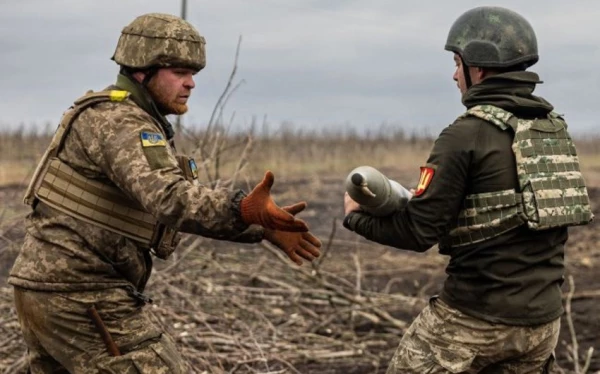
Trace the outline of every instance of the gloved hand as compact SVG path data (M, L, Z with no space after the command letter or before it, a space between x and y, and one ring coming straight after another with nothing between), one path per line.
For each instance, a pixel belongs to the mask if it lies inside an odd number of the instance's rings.
M263 180L251 191L249 195L242 199L240 206L242 219L247 225L256 224L262 226L266 229L293 232L308 232L308 226L303 220L295 218L294 216L276 205L270 194L271 188L274 182L274 176L271 171L267 171Z
M321 241L309 232L290 232L266 229L265 230L264 238L285 252L290 259L298 265L302 265L302 258L310 262L321 255L319 249L322 245ZM296 215L307 207L305 201L281 208L292 215Z

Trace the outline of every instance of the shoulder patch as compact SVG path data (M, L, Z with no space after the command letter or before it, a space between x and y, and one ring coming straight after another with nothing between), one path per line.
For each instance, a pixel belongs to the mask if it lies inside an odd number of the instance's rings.
M143 131L140 134L142 145L142 147L146 148L147 147L155 147L159 146L162 147L166 147L167 144L165 139L163 135L159 133L155 133Z
M435 173L435 169L431 167L421 167L420 170L421 170L420 175L419 182L414 194L415 197L421 196L426 190L430 184L432 180Z
M192 157L189 161L189 165L193 179L198 179L198 171L197 166L194 159Z
M119 102L123 101L128 98L130 94L128 91L120 90L111 90L109 94L110 100L112 101Z

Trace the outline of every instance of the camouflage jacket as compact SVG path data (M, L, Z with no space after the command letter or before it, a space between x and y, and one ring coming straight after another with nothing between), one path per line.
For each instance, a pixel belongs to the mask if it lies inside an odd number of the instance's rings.
M185 179L175 157L174 148L167 142L161 146L145 147L140 139L143 133L157 133L168 139L168 132L164 125L165 119L151 110L138 86L129 82L127 89L135 92L123 102L103 102L84 110L75 121L58 156L61 160L88 178L105 181L116 186L164 224L176 227L181 231L223 240L243 242L257 242L262 240L263 228L256 226L249 227L241 221L238 202L246 195L241 190L213 189L200 185L194 185ZM9 284L29 289L65 291L97 289L132 285L139 290L143 289L150 275L152 262L148 249L125 237L63 214L47 216L35 210L27 218L27 232L24 244L10 274Z

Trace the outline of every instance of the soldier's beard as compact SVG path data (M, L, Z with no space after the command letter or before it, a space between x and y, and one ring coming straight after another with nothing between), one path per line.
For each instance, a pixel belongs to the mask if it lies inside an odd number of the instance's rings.
M161 114L166 115L172 114L179 115L186 113L188 110L187 104L183 104L176 102L166 94L167 91L163 89L161 85L155 79L151 79L147 86L148 91L150 94Z

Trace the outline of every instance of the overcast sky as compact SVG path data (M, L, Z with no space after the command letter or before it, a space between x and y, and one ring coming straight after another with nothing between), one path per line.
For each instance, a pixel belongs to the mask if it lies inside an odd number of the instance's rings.
M233 64L238 37L243 37L236 81L245 81L229 102L225 112L227 121L235 111L234 123L237 128L247 127L254 115L261 121L265 114L272 130L285 120L311 129L351 126L358 129L378 127L382 122L403 127L408 130L421 129L436 134L462 112L459 92L451 78L454 67L451 53L443 49L449 27L459 15L472 7L492 4L473 0L188 0L187 18L207 40L207 67L196 76L196 88L190 100L190 112L183 117L185 125L207 123L213 107L226 83ZM118 69L111 57L121 30L138 15L150 12L180 14L180 0L0 0L0 126L56 124L61 114L77 97L88 89L99 90L113 82ZM559 112L565 114L573 132L593 133L600 117L600 0L499 0L493 4L510 8L524 15L536 29L541 59L533 68L545 82L535 92L554 104Z

